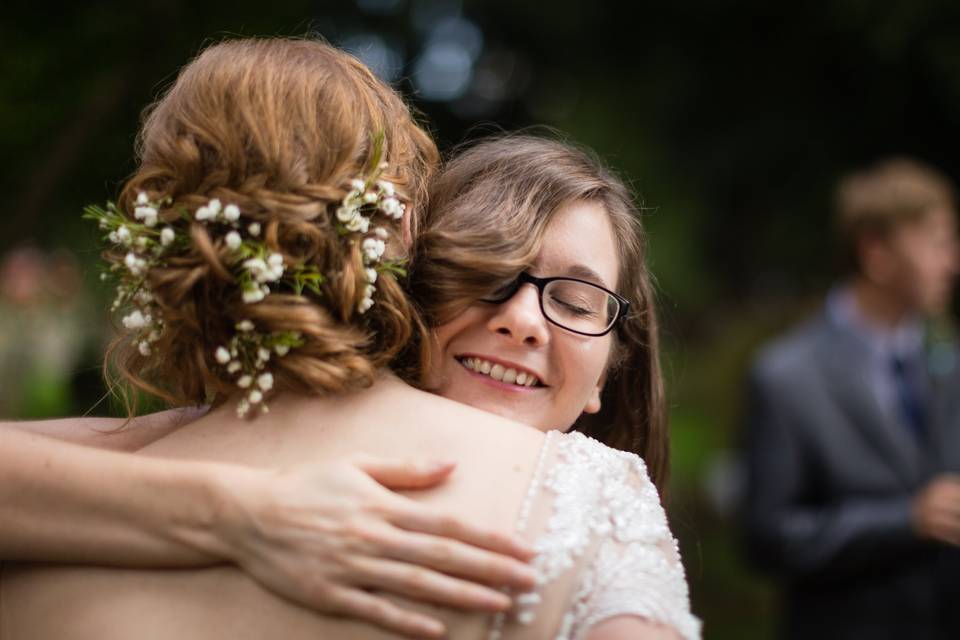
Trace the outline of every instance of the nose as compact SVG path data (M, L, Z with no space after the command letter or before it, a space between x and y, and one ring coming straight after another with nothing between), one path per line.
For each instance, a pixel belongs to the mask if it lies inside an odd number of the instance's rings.
M538 347L547 344L549 340L549 329L540 307L538 289L533 285L528 283L521 286L513 296L496 306L496 310L487 323L488 329L517 343L533 347Z

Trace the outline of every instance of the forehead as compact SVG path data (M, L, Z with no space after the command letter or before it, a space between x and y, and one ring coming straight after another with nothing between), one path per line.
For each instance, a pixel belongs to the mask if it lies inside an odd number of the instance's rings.
M602 205L593 201L577 201L563 205L557 210L545 230L542 244L535 265L540 276L557 276L568 275L588 280L599 280L598 284L612 289L616 289L619 270L619 253L610 217ZM581 272L584 266L595 272L598 278L585 277Z

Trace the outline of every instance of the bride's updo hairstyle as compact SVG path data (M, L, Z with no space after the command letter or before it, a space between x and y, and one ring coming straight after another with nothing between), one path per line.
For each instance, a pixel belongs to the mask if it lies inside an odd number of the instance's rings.
M403 345L418 337L422 326L404 291L389 272L373 273L364 240L379 241L382 262L406 258L399 212L422 202L438 155L432 139L415 123L402 99L352 56L318 41L287 39L247 39L213 44L186 66L164 96L147 110L138 141L138 168L122 189L116 210L133 225L148 220L157 252L139 260L135 241L129 253L120 245L105 254L114 271L143 273L143 290L135 295L158 311L155 319L137 311L127 317L107 360L125 381L178 405L217 402L245 388L313 393L339 392L371 385L377 369L388 363ZM393 215L370 216L370 229L347 231L337 213L358 182L370 176L388 183ZM271 259L238 271L248 242ZM243 372L268 360L269 379L244 379ZM266 349L236 349L239 338L264 342ZM164 248L180 247L162 260L150 260ZM289 280L271 276L280 264ZM301 287L290 286L293 274L302 274ZM156 329L145 338L144 323L154 322Z
M560 207L579 200L599 203L609 216L619 247L620 270L618 292L631 302L630 313L617 329L599 414L583 415L574 428L614 448L639 454L646 462L653 480L663 495L668 474L669 450L653 285L645 258L645 237L630 190L593 155L562 141L514 133L485 140L457 152L431 185L429 204L416 239L414 268L410 278L410 288L431 327L443 324L535 262L545 230Z

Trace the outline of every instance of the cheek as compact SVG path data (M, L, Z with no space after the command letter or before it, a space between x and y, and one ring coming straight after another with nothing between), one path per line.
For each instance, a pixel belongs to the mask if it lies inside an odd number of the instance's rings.
M572 346L567 351L567 360L565 367L572 377L581 394L589 394L597 385L606 370L611 354L611 341L608 335L600 338L593 338Z

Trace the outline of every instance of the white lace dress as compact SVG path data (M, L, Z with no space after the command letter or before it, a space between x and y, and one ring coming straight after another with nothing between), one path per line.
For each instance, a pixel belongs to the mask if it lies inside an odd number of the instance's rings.
M518 597L515 612L494 619L488 638L492 640L520 638L553 638L557 640L578 640L586 638L590 629L604 620L623 615L640 617L650 622L672 628L684 640L700 639L700 622L690 611L688 589L676 542L671 533L658 494L647 473L643 460L635 455L611 449L579 433L550 432L546 438L516 527L533 540L537 555L534 561L538 586L535 591Z

